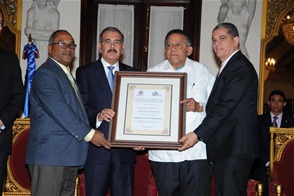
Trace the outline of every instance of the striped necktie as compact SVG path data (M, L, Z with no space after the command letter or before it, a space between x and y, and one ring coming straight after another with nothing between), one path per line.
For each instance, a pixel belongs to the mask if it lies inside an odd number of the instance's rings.
M79 101L82 107L84 107L83 103L81 99L77 85L74 78L73 77L69 70L65 72L72 86Z

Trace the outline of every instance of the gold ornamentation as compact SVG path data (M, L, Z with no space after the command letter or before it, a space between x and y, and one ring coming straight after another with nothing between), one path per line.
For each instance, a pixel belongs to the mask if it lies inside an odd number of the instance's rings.
M278 29L279 28L279 24L277 22L280 18L281 17L281 13L290 6L293 6L293 0L268 0L267 18L266 31L266 37L268 38L272 36L273 32L278 32L274 29Z
M294 134L293 129L284 129L280 128L279 131L275 132L276 136L275 141L275 152L277 152L274 157L274 161L279 161L281 158L282 153L287 144L294 140Z
M8 20L12 27L16 29L17 29L17 8L18 6L17 1L13 0L0 0L1 4L4 5L6 11L8 15Z
M10 158L9 156L8 165L7 178L5 184L5 189L2 195L5 196L26 196L31 195L30 190L23 187L16 181L11 170L10 163ZM31 128L30 127L30 120L31 119L27 118L21 119L19 118L15 120L13 127L13 144L15 143L20 136L22 132L26 131ZM80 176L77 176L74 196L79 196L80 194L80 187L81 181Z
M5 185L5 190L4 195L19 195L17 196L24 195L30 195L30 190L23 187L17 182L13 175L13 173L11 169L10 161L11 157L9 155L7 166L7 177ZM26 118L28 119L18 119L14 122L13 129L13 144L15 143L20 136L22 132L27 131L29 128L30 130L30 119Z
M282 27L283 33L285 37L285 38L289 44L294 45L294 10L291 11L283 18L282 23Z

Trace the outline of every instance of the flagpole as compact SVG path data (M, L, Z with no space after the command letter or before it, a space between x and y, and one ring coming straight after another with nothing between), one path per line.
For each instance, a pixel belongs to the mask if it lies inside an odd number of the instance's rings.
M24 117L29 117L30 113L29 112L29 96L32 82L34 73L36 70L36 63L35 59L38 58L39 58L39 54L38 50L31 37L31 34L29 34L28 41L28 45L27 43L24 47L22 59L27 59L27 67L25 81L25 102L23 112Z

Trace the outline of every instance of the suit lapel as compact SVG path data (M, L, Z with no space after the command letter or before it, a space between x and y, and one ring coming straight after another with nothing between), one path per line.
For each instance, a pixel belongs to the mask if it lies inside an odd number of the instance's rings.
M103 88L109 93L112 95L112 94L108 81L107 77L105 73L104 67L100 58L95 65L94 68L95 66L95 71L93 73L93 78L97 78L94 80L93 81L97 84L93 86L97 86L98 85L99 88Z
M287 116L283 113L282 117L281 126L281 127L285 127L286 128L291 127L289 125Z
M69 96L75 97L76 103L79 103L80 109L78 110L81 110L76 112L82 112L84 114L83 116L87 115L83 104L81 100L82 100L81 97L80 90L78 89L78 96L80 96L80 98L78 98L76 93L70 82L68 78L60 66L54 61L50 58L48 57L47 61L49 65L50 66L54 67L54 70L59 77L66 82L62 82L65 86L66 89L71 89L71 92ZM78 87L76 80L75 82L77 86ZM71 104L70 102L69 104Z

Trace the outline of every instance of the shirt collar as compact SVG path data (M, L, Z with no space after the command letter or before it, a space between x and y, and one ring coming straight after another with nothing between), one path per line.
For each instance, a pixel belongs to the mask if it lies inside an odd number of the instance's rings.
M281 113L278 115L277 114L278 119L281 119L283 114L283 112ZM271 119L273 119L273 117L277 116L275 115L271 112L270 111Z
M105 70L109 70L108 69L107 67L109 66L113 66L116 67L112 70L114 71L118 71L119 69L119 62L118 61L114 64L112 65L106 62L104 58L102 56L101 61L103 65Z
M219 72L220 74L222 70L223 70L227 63L233 55L239 51L239 49L237 50L230 55L225 61L223 61L220 68Z
M65 73L70 73L70 69L69 66L66 66L58 62L54 59L51 57L50 58L60 66Z

